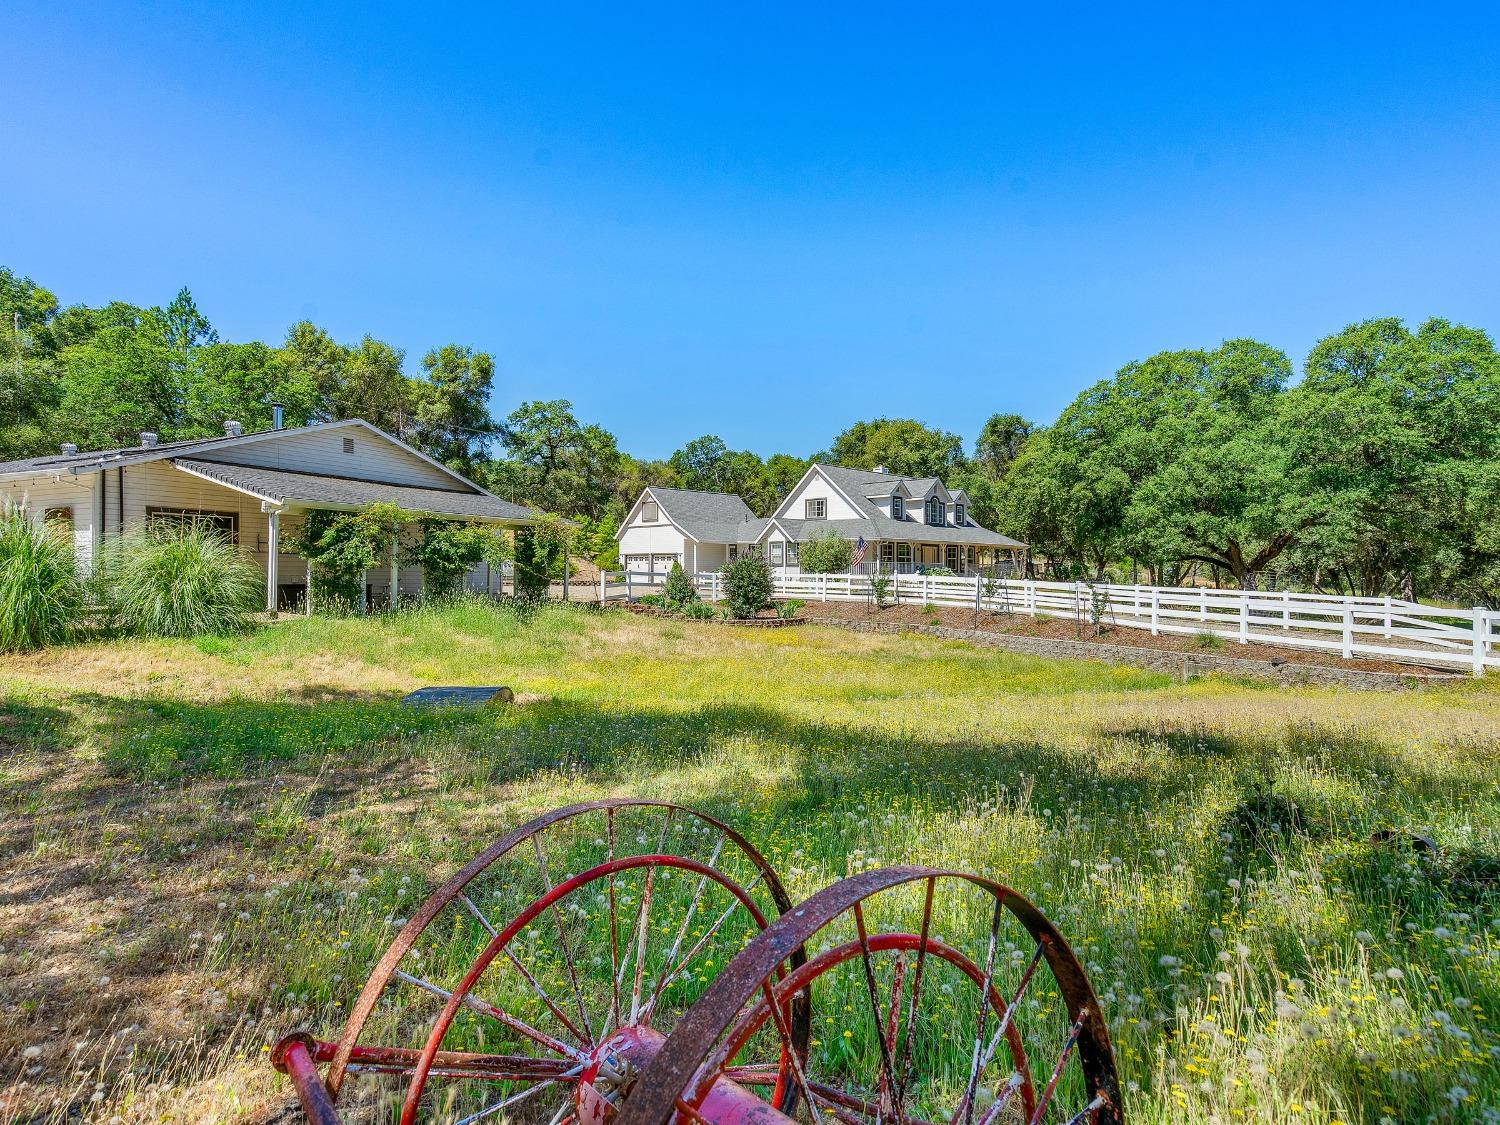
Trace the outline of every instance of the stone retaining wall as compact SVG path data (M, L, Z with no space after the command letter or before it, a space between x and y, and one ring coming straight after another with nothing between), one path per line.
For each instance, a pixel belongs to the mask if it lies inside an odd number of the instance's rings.
M1185 677L1212 673L1262 679L1284 684L1334 685L1364 690L1399 690L1458 680L1460 676L1437 672L1387 673L1316 664L1290 663L1274 664L1266 660L1140 648L1061 639L1027 637L986 631L906 623L853 621L819 617L816 624L863 633L896 634L911 632L1041 657L1083 659L1125 664Z

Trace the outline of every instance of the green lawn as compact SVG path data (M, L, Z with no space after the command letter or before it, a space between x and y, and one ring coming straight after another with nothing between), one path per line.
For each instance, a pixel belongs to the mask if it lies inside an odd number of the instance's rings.
M331 1036L393 927L430 888L505 829L552 806L613 794L679 800L730 822L765 851L797 899L863 867L912 862L988 873L1034 899L1086 960L1109 1019L1132 1121L1471 1121L1500 1111L1500 928L1500 691L1484 683L1392 695L1193 680L1101 664L1037 660L918 637L870 637L823 629L754 631L553 608L528 617L475 605L363 620L294 620L233 639L82 645L0 663L0 821L0 1123L81 1110L102 1120L233 1120L286 1094L263 1060L262 1044L299 1023ZM429 714L397 707L401 694L428 683L507 683L521 700L498 713ZM1386 826L1422 830L1443 847L1436 859L1369 843ZM854 1019L814 1027L824 1053L874 1042Z

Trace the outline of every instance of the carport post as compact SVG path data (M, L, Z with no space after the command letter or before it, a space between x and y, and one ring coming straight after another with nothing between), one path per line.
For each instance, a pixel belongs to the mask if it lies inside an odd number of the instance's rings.
M266 580L267 584L266 601L266 610L274 617L278 612L279 546L279 508L269 509L267 547L268 551Z

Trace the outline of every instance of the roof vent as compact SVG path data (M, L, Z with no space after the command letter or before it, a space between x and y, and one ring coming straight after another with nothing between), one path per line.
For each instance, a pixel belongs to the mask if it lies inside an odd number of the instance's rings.
M226 420L223 426L226 437L236 438L242 436L243 430L241 422L234 420Z
M873 472L883 474L887 474L889 471L887 467L882 465L878 465L874 467Z
M139 436L140 440L139 444L143 448L155 448L158 443L158 435L153 432L142 431Z
M79 451L76 443L70 442L63 442L60 447L63 455L70 456L76 455Z

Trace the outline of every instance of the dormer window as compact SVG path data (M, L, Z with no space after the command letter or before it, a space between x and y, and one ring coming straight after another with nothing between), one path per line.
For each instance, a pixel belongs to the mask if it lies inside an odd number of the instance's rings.
M891 499L891 517L896 520L905 520L905 505L904 498L899 496L893 496Z
M954 520L956 526L966 526L966 505L960 503L955 504Z
M945 522L945 506L940 497L932 496L926 503L927 524L931 526L943 526Z
M654 502L648 501L642 505L641 518L641 522L646 523L652 523L659 522L660 518L660 512L658 504Z
M805 504L805 518L812 520L822 520L827 518L827 502L823 497L816 499L806 499Z

